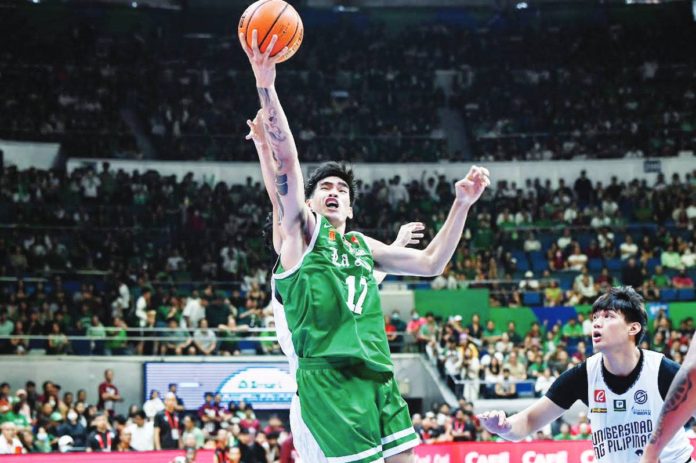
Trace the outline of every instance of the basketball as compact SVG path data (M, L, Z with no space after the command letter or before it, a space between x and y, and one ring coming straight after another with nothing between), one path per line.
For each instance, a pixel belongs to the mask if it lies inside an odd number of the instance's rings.
M283 0L259 0L248 7L242 15L239 23L238 32L243 33L247 43L251 48L252 42L252 32L255 28L258 32L258 44L261 52L265 52L273 36L277 35L278 39L270 55L274 57L280 53L287 47L287 50L278 62L286 61L296 53L302 43L304 31L302 21L298 13L290 4Z

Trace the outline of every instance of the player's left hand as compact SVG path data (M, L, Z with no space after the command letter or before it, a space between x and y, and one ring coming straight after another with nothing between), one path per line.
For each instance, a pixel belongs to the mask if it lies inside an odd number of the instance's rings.
M263 121L262 109L260 109L253 120L247 120L247 124L249 127L250 131L245 137L246 140L251 140L258 146L263 146L267 145L266 136Z
M412 244L419 244L424 235L422 232L425 228L424 224L420 222L413 222L402 225L400 228L397 237L391 245L402 247Z
M276 74L276 63L280 61L287 51L287 47L275 56L271 57L271 53L278 39L277 35L273 35L265 51L261 53L258 43L258 30L254 29L252 33L251 47L247 43L244 33L239 33L239 38L241 45L249 60L256 79L256 84L258 88L269 88L274 85Z
M484 167L473 165L466 176L455 184L456 198L457 201L467 206L473 205L481 196L486 188L491 184L489 171Z

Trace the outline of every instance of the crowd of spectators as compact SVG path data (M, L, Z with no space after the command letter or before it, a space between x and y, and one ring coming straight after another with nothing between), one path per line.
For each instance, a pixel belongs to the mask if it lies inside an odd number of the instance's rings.
M633 158L673 156L683 151L692 151L696 134L696 119L692 108L696 95L693 79L696 67L693 57L676 49L680 44L691 43L696 35L693 23L682 28L658 27L647 31L616 25L585 30L571 35L561 28L550 28L533 33L489 34L467 37L472 47L491 52L472 66L472 85L458 89L451 101L466 116L468 133L474 141L475 157L484 160L533 160L603 158ZM466 51L459 55L466 63ZM498 59L503 53L511 59Z
M516 321L510 321L504 326L497 326L492 319L484 320L477 314L473 314L468 322L457 316L441 319L429 313L424 317L416 317L405 326L405 331L416 341L420 351L424 352L458 396L470 401L481 399L509 399L525 397L539 397L545 394L559 374L585 361L592 353L592 323L590 313L580 312L564 321L552 323L535 321L526 326L517 326ZM694 333L693 317L686 317L677 323L668 317L662 308L651 320L644 337L640 342L640 347L663 353L668 358L678 363L682 362Z
M228 185L194 181L190 174L180 181L151 172L130 174L112 171L106 163L97 170L85 169L71 172L5 169L0 184L2 222L12 225L0 229L0 266L4 275L18 277L17 283L2 284L2 334L19 336L1 343L3 351L23 353L35 347L54 353L73 352L208 353L249 351L276 351L276 344L257 339L239 344L226 335L243 331L258 338L273 322L266 307L268 274L274 258L260 230L270 206L261 184ZM489 288L491 306L575 305L591 302L605 287L621 283L639 288L647 301L694 300L696 204L693 173L675 174L669 181L660 174L651 185L644 181L593 183L583 171L572 187L529 179L523 187L501 181L483 197L468 222L465 235L445 274L431 281L412 280L413 284L442 288ZM418 219L429 228L423 246L444 222L444 211L437 206L452 200L452 185L445 176L423 176L421 181L402 182L399 177L358 185L354 210L361 230L389 242L401 224ZM102 336L106 342L66 343L64 335ZM172 340L157 339L157 328L181 328ZM48 340L23 340L22 335L50 335Z
M124 401L114 380L114 372L106 369L103 382L98 386L96 404L84 388L76 392L61 391L61 385L46 380L38 392L35 383L28 380L24 388L13 391L8 383L0 383L0 454L64 452L123 452L182 449L186 451L187 461L195 462L195 453L201 449L215 450L215 463L291 463L294 449L289 429L277 414L272 414L261 421L250 404L239 402L223 403L219 394L205 393L205 403L192 411L177 395L177 384L169 384L169 391L153 391L149 399L142 405L135 404L128 407L126 413L116 413L117 405Z
M532 29L516 23L515 17L503 18L504 28L471 30L466 24L447 23L388 28L375 18L356 23L338 15L313 24L297 56L282 71L278 87L304 161L339 160L393 162L455 160L473 157L481 160L669 156L693 149L696 122L692 108L696 95L693 78L696 67L687 45L696 40L696 29L685 13L681 21L668 15L652 28L603 23L581 26L563 23ZM68 155L158 156L169 159L255 160L252 145L244 142L245 120L255 114L258 104L248 63L229 30L217 30L214 20L195 38L154 11L140 12L161 23L160 27L123 34L109 33L83 23L69 23L55 31L32 35L21 10L7 12L6 29L17 33L20 47L0 51L0 92L4 106L0 112L0 133L9 138L61 140ZM464 115L464 125L446 130L467 130L471 147L458 146L465 151L450 152L440 110L450 108ZM437 73L453 71L452 84Z

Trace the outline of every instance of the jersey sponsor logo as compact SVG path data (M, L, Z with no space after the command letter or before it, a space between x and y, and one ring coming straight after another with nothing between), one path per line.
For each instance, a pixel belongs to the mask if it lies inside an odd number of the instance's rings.
M324 228L330 228L333 226L329 223L325 223L324 226Z
M614 411L626 411L627 409L626 400L624 399L614 399L613 403L613 407Z
M352 242L357 244L358 242L359 244L359 241L357 237L356 236L352 236L351 239Z
M328 235L328 239L331 241L335 241L336 237L335 231L334 230L330 230Z
M642 390L637 390L634 395L634 399L637 404L644 404L647 402L648 398L646 391Z
M651 411L650 409L646 409L636 408L636 406L634 405L631 410L634 415L644 416L648 415L651 415Z
M591 413L607 413L607 408L598 407L595 407L591 408Z
M595 389L594 394L594 401L600 403L605 403L606 401L606 394L605 390L601 389Z

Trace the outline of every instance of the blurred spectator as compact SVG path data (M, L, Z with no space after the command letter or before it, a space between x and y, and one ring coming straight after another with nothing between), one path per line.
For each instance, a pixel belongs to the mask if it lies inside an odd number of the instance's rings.
M164 404L166 408L156 414L154 420L154 446L155 450L164 450L181 448L182 444L181 439L181 425L179 415L176 409L177 404L175 395L169 392L165 396Z
M153 422L148 420L146 413L142 410L138 410L132 417L132 423L126 427L131 436L130 445L132 448L138 451L149 451L154 450L154 427Z
M101 383L98 388L98 395L99 399L97 405L97 410L105 410L112 418L115 413L115 406L116 402L121 402L123 399L120 394L117 386L113 383L114 373L112 369L108 369L104 371L104 382Z
M87 445L86 452L108 452L112 451L114 440L113 432L108 428L109 424L106 415L98 415L94 420L95 430L87 437Z

